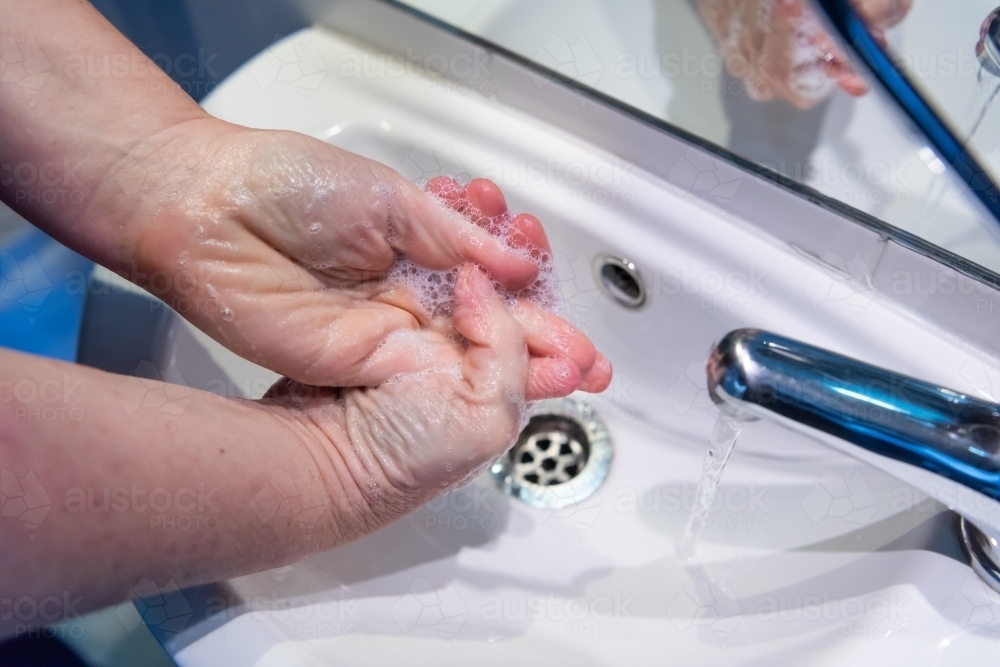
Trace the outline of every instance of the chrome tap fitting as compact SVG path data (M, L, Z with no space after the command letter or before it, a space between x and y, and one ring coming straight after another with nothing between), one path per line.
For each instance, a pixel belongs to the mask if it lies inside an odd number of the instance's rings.
M991 12L983 23L980 32L980 37L975 49L976 54L983 69L995 76L1000 77L1000 7Z
M803 343L758 330L744 329L731 332L716 345L707 364L708 388L713 400L730 413L776 420L866 462L914 486L962 516L961 533L974 570L995 590L1000 590L1000 405L908 377Z

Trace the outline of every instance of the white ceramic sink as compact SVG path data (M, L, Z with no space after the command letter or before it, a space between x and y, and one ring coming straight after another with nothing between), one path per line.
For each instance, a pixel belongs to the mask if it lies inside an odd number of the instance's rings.
M385 68L385 57L321 29L308 29L278 43L230 77L204 104L214 114L246 125L297 130L384 162L415 179L456 172L492 177L502 186L513 209L536 213L550 233L568 315L584 328L615 365L615 381L603 396L589 397L612 430L616 454L609 478L594 496L570 508L541 511L503 495L486 476L372 535L291 566L168 597L164 613L146 617L179 665L376 665L949 664L997 659L1000 601L968 567L955 536L954 516L894 478L768 423L749 424L730 461L696 559L685 564L675 556L715 414L705 390L704 363L712 343L733 328L752 326L768 329L940 384L988 395L997 362L790 247L679 189L533 118L440 80ZM590 263L604 253L633 260L645 277L650 303L639 311L624 310L597 286ZM197 339L228 375L225 386L256 387L271 376L186 333L171 362L181 367ZM713 162L691 149L691 168L711 176Z

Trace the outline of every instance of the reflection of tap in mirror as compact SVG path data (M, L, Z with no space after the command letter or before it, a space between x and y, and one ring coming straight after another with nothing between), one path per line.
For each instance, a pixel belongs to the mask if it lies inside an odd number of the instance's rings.
M961 2L946 2L942 0L924 0L913 5L904 28L887 41L888 50L897 64L917 86L934 107L938 115L944 118L983 160L996 170L1000 145L1000 123L990 121L990 109L992 100L1000 89L1000 22L996 0L965 0Z

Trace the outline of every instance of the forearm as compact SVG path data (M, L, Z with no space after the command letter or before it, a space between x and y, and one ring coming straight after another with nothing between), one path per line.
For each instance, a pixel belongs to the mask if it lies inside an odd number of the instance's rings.
M183 122L207 117L199 106L84 0L0 0L0 24L3 28L5 66L0 84L0 199L69 246L114 269L127 268L135 236L142 231L134 225L144 200L161 188L162 167L170 156L156 154L155 136Z
M78 613L124 599L142 578L185 586L276 566L343 542L364 529L364 500L353 487L341 485L345 465L336 459L336 450L312 439L308 424L297 422L295 415L249 401L234 401L182 387L117 376L87 368L0 350L0 467L3 471L4 515L0 520L0 592L4 598L60 596L65 592L81 601L74 608Z

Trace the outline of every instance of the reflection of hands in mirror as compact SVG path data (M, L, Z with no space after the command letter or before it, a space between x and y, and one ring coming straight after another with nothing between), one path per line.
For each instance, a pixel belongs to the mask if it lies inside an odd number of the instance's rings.
M838 87L857 97L867 92L868 86L852 66L846 55L823 28L807 0L698 0L700 12L721 50L728 72L745 83L747 94L754 100L784 99L800 109L811 108ZM878 38L882 38L884 30L899 22L912 5L912 0L854 0L857 9L865 18Z
M852 4L865 21L866 25L876 38L884 44L884 35L885 31L901 22L905 17L913 5L913 0L852 0Z

